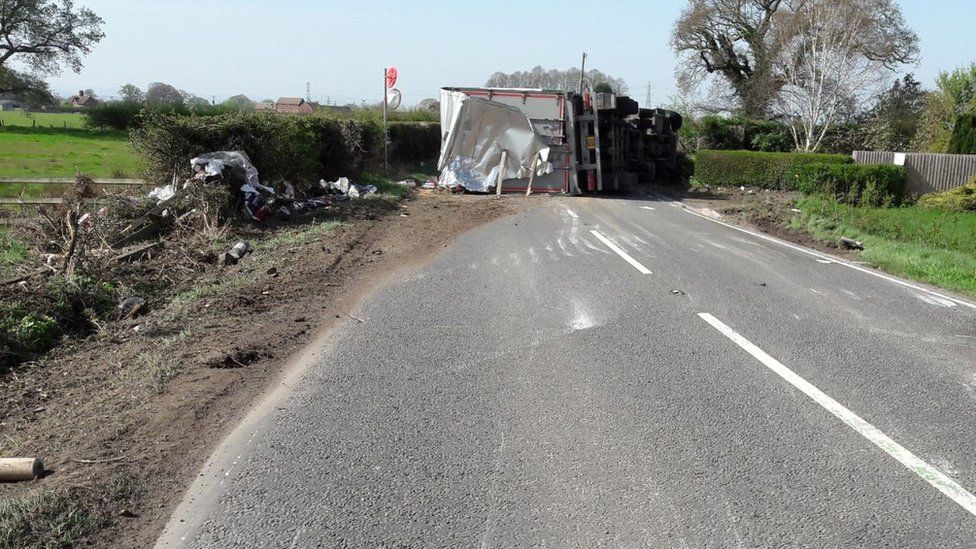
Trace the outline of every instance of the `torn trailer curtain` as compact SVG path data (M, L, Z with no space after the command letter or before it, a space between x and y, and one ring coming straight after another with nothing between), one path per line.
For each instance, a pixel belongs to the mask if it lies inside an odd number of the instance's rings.
M553 169L549 161L550 148L541 135L537 133L527 115L518 108L479 97L474 97L458 91L442 90L442 127L444 132L438 169L442 172L440 183L449 187L459 185L470 191L487 192L496 187L503 151L507 151L503 175L503 191L525 190L526 181L516 181L528 178L534 165L537 177L552 173Z

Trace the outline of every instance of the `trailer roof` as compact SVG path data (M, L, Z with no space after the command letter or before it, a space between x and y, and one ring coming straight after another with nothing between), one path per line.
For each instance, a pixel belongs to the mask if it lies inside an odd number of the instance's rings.
M468 86L469 87L443 87L442 90L453 91L458 91L462 92L471 91L501 92L518 93L534 93L557 94L564 94L569 92L562 90L535 88L500 88Z

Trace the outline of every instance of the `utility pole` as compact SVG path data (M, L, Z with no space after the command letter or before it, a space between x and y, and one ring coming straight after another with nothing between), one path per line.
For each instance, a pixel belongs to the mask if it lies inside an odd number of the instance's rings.
M311 103L311 97L310 82L306 82L306 101L307 103Z
M652 102L651 93L652 87L651 82L648 82L646 89L645 108L651 108L651 100Z
M584 52L582 56L581 71L579 90L579 94L582 95L584 90L585 68L586 60L588 55Z

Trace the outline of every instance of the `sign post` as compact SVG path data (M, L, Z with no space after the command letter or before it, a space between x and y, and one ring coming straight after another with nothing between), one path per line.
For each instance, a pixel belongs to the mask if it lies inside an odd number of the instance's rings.
M398 70L394 67L384 69L383 111L383 124L384 146L384 167L386 172L389 172L388 163L388 143L389 145L388 124L389 92L396 84L398 77ZM393 108L398 108L398 105Z

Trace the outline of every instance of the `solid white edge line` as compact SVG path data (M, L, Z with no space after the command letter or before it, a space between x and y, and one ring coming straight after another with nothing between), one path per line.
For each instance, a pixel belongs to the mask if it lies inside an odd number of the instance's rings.
M592 234L609 248L641 273L647 275L653 274L652 272L628 254L622 249L611 241L597 230L591 230L591 234Z
M699 218L766 240L821 259L828 260L832 262L881 279L909 288L974 309L976 309L976 304L942 294L902 280L858 266L841 259L832 257L776 238L749 230L705 216L689 209L685 208L684 211Z
M949 477L916 456L859 416L824 393L709 313L699 313L698 316L789 383L812 399L871 442L897 460L910 470L958 504L971 514L976 516L976 497Z

